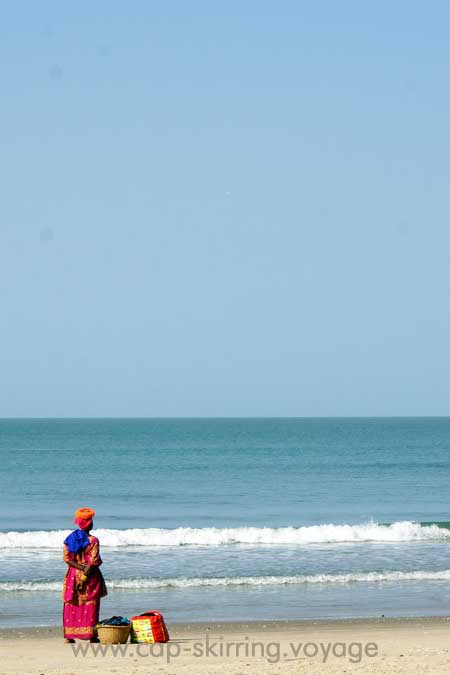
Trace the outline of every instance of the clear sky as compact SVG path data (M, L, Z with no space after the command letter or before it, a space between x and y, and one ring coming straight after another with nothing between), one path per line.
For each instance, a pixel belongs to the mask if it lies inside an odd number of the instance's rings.
M0 262L0 416L167 416L450 415L450 147L450 3L442 1L354 2L247 1L207 2L31 2L3 0L0 10L1 161Z

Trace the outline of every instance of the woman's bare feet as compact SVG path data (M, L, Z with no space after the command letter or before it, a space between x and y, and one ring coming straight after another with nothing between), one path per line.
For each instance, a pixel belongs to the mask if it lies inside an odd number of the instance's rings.
M73 639L66 638L65 641L66 644L70 644L75 642L75 640Z

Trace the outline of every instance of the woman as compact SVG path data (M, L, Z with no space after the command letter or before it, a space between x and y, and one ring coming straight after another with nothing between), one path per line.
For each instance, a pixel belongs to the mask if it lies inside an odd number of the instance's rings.
M102 563L99 552L99 540L90 534L93 524L94 511L88 507L76 510L74 523L78 524L78 529L73 531L64 541L63 557L68 566L63 585L63 615L64 635L66 643L73 643L76 639L89 639L92 643L97 641L95 627L99 619L100 598L107 594L106 586L101 572L99 568Z

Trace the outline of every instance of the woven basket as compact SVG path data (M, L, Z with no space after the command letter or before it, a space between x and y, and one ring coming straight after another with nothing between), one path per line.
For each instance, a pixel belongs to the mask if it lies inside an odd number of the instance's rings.
M96 628L101 644L123 644L127 642L130 633L131 625L115 626L101 625L97 625Z

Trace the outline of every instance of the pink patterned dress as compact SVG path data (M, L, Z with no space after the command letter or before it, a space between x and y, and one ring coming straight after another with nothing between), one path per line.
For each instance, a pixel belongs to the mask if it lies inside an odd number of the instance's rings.
M83 572L75 568L68 566L63 585L63 615L64 637L68 639L90 639L96 636L95 627L99 619L100 599L107 594L106 586L101 572L99 568L102 563L99 551L99 540L95 537L89 534L89 542L85 549L76 554L69 552L67 546L64 544L63 555L65 563L72 561L91 566L95 568L85 583L81 579Z

